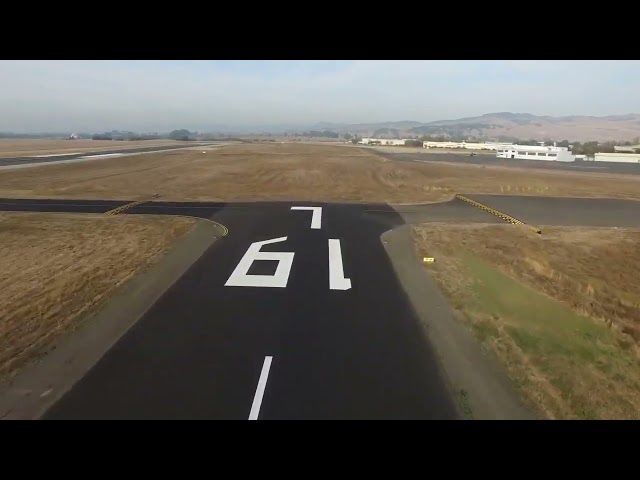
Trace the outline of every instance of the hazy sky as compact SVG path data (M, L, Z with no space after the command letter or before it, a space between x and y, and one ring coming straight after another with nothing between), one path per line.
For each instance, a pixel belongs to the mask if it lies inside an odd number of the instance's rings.
M29 132L54 131L102 131L116 129L143 131L163 131L181 128L202 131L219 124L236 125L310 124L317 122L351 123L406 120L427 121L473 116L491 112L506 111L544 115L599 115L640 113L640 61L302 61L66 61L0 61L0 131Z

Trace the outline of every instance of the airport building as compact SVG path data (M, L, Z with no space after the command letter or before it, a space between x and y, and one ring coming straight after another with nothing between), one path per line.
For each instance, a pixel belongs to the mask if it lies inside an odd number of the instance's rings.
M365 145L373 144L380 145L398 146L405 145L406 139L391 139L369 138L361 138L363 139L357 143Z
M594 158L595 161L604 162L629 163L640 163L640 154L620 153L595 153Z
M630 145L626 146L614 146L614 151L617 153L634 153L638 150L640 150L640 145Z
M497 149L497 158L504 158L528 160L538 160L555 161L570 162L575 161L575 156L571 153L567 147L547 146L536 146L513 145Z
M447 142L425 141L423 144L423 148L435 148L458 149L488 150L497 150L500 148L512 145L511 143L485 142Z

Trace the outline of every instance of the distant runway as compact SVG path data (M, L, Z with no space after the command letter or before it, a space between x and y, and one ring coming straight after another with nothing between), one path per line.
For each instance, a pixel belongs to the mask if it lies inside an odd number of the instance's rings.
M376 153L390 160L424 162L449 162L491 166L520 167L561 171L574 171L640 175L640 163L619 163L586 161L564 162L545 161L496 158L494 154L478 154L470 158L469 153L443 153L423 152L401 153L385 152L379 148Z
M13 157L0 158L0 167L15 166L24 166L37 164L62 162L72 160L105 158L133 154L147 153L187 148L203 146L214 146L220 144L210 142L202 143L186 143L182 145L154 146L116 149L91 152L80 152L65 154L59 154Z

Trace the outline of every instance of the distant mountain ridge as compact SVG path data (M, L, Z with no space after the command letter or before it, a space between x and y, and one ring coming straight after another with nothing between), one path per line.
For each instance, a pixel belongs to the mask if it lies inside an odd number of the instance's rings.
M601 141L632 141L640 136L640 114L631 113L622 115L598 116L539 116L527 113L497 112L474 117L428 122L403 121L375 123L345 124L319 123L313 129L326 129L343 133L347 132L364 136L379 136L383 137L442 136L453 139L498 140L540 140Z

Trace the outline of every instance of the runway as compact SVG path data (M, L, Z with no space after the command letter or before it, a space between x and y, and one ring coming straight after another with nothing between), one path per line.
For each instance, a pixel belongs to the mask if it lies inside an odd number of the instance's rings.
M437 204L392 207L384 204L352 204L296 202L149 202L132 207L125 213L189 215L213 220L227 227L229 234L213 244L80 381L44 414L44 419L455 419L460 416L431 344L423 334L418 317L398 281L379 237L383 232L406 222L497 222L501 220L459 200ZM531 223L604 224L612 226L640 226L640 202L469 195L481 201ZM127 203L123 201L0 199L0 210L102 213Z
M252 412L260 419L457 419L457 413L430 345L424 340L419 321L396 279L379 237L382 232L403 220L387 206L269 203L265 204L154 204L132 208L130 213L187 213L212 219L228 227L229 235L216 242L70 391L44 415L44 419L249 419ZM122 202L3 202L0 209L103 212ZM252 244L276 239L284 240L262 246L262 252L288 252L282 261L285 265L292 258L289 272L276 271L276 260L256 260L244 274L237 269ZM272 358L258 411L254 407L266 357ZM366 217L364 209L388 210L386 219ZM320 220L313 220L314 212L290 207L322 207ZM255 280L251 275L267 275Z
M110 156L123 156L132 154L148 153L204 146L211 146L217 144L211 142L187 143L183 145L152 146L144 147L124 148L90 152L82 152L67 154L54 154L45 156L0 157L0 167L15 166L22 166L38 164L65 162L65 161L74 160L100 158L107 158Z

